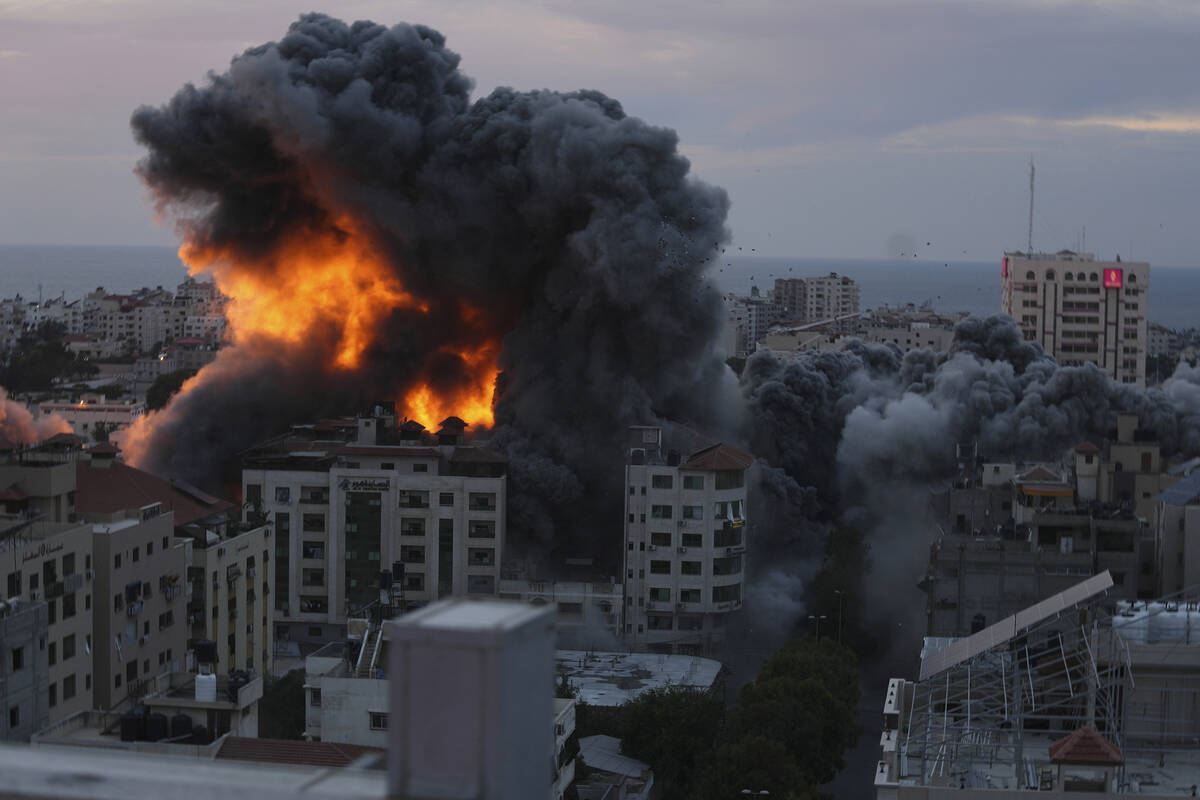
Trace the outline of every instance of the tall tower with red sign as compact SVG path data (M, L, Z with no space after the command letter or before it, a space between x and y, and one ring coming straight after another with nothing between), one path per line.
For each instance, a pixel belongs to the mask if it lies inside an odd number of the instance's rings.
M1005 252L1002 262L1002 311L1014 317L1025 339L1037 342L1062 365L1077 366L1092 362L1118 382L1144 386L1148 337L1148 295L1151 265L1144 262L1098 262L1093 254L1063 250L1056 253Z

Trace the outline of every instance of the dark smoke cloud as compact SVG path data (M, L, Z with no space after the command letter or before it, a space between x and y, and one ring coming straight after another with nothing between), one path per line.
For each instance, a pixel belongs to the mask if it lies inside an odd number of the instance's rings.
M430 314L397 309L382 321L361 368L348 372L321 368L332 360L332 343L319 335L294 350L274 352L245 340L223 351L154 423L146 467L203 481L251 442L294 422L365 407L374 399L400 398L417 373L456 384L454 356L434 364L437 349L468 350L484 336L501 340L494 443L510 456L512 533L545 551L602 543L610 556L619 548L611 533L619 527L622 428L662 416L708 421L735 385L714 349L722 301L703 273L714 250L725 239L726 193L692 179L673 132L627 116L618 102L597 92L497 91L477 100L441 34L425 26L383 26L310 14L295 22L281 40L248 50L200 87L188 85L162 107L140 107L131 119L136 138L150 150L138 171L189 243L225 254L274 280L289 281L286 269L272 275L271 254L304 236L340 235L347 215L366 234L405 288L429 303ZM459 303L477 308L482 320L465 325Z

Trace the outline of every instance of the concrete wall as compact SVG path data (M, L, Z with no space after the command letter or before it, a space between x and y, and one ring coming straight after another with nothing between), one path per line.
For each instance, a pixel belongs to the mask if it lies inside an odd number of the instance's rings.
M45 646L47 633L47 606L43 603L22 603L0 611L0 740L13 741L29 741L32 734L47 724L49 711L47 700L48 666ZM14 670L14 652L20 665Z

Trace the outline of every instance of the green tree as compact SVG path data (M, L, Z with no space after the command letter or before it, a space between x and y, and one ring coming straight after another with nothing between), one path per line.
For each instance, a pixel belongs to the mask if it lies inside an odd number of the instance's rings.
M806 777L793 760L782 743L762 735L752 733L736 741L723 743L716 750L704 774L702 785L696 795L701 800L732 800L741 796L741 792L748 789L755 794L765 790L773 800L808 800L820 797L820 793L806 781Z
M279 678L266 681L259 705L259 736L263 738L286 739L302 739L306 723L305 716L304 671L294 670Z
M92 442L99 443L108 442L111 433L117 429L117 425L113 423L97 422L93 427L91 434Z
M683 687L654 688L623 705L622 722L622 752L650 765L663 788L662 800L683 800L695 797L694 788L703 769L711 757L721 730L724 714L724 706L720 698L711 693Z
M61 341L66 329L61 323L47 321L34 330L23 334L9 353L7 360L0 369L0 384L6 387L12 394L35 391L46 391L53 387L55 379L69 374L75 360L74 356Z
M832 529L826 537L821 567L806 586L806 604L812 613L828 616L827 622L822 627L822 632L837 640L841 629L841 641L855 651L861 659L869 657L875 649L875 638L864 633L860 612L865 603L862 594L862 577L870 569L869 547L861 531L847 526L839 526Z
M118 399L128 393L128 391L125 386L119 383L113 382L98 387L96 391L103 395L107 400L111 400Z
M159 376L147 391L146 396L147 410L155 410L163 408L178 391L186 380L196 374L196 370L188 369L181 369Z
M844 765L844 752L854 745L858 735L857 713L859 694L857 661L852 651L829 639L818 642L806 639L792 641L774 654L765 662L756 679L742 687L729 727L730 741L741 741L751 736L763 736L782 745L790 762L797 767L806 784L821 785L831 780Z

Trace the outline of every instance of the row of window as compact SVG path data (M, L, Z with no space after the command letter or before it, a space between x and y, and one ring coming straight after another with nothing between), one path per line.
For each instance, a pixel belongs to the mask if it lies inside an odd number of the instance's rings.
M41 566L41 574L32 571L29 576L28 587L31 591L36 591L41 586L48 587L60 581L58 566L61 560L61 573L64 578L76 574L76 556L74 552L63 555L60 559L52 558L44 560ZM7 574L7 597L19 597L23 592L22 570L18 570ZM92 566L91 561L91 554L85 554L84 561L84 568L90 570Z
M714 503L713 519L717 520L738 521L743 519L743 504L740 500L722 501ZM651 504L650 518L656 520L669 520L673 518L675 506L660 504ZM703 520L703 507L699 505L682 505L680 508L682 520ZM629 517L629 522L635 522L635 515L631 513ZM645 515L641 514L641 521L645 523Z
M1064 280L1087 280L1096 281L1100 279L1100 275L1095 272L1088 273L1080 272L1072 274L1069 270L1064 273ZM1056 272L1052 269L1047 269L1045 275L1046 280L1056 280ZM1129 283L1137 283L1137 275L1130 273L1124 279ZM1026 280L1036 280L1036 273L1031 270L1026 272Z
M712 575L717 576L733 575L742 572L742 558L740 554L712 559ZM680 575L689 576L699 576L703 574L703 562L696 560L680 561ZM650 575L673 575L672 561L666 560L651 560L649 566ZM638 572L638 578L645 579L645 570L641 568ZM633 579L633 569L628 569L627 578Z
M495 538L496 520L470 520L468 524L469 536L476 538ZM321 513L303 513L302 518L302 531L310 533L326 533L326 515ZM424 536L426 531L425 520L420 518L402 518L400 525L401 535ZM443 518L438 520L440 533L453 533L454 520ZM347 533L358 533L358 525L354 522L346 522L344 528ZM495 511L494 507L478 508L472 507L473 511L490 510ZM320 543L306 542L304 546L319 545ZM305 555L305 559L319 557Z
M135 546L130 551L126 551L130 556L130 561L134 563L139 562L141 554L141 546ZM153 556L155 543L151 540L146 542L145 549L146 557ZM120 569L122 564L122 553L116 553L114 556L114 569ZM161 547L164 551L168 549L169 545L169 536L163 536L161 540Z
M734 528L717 530L713 532L713 547L730 547L742 545L742 527ZM650 536L650 542L652 549L658 547L672 547L674 540L673 533L668 531L651 531ZM680 536L680 547L687 548L702 548L704 544L704 534L683 532ZM634 550L634 542L628 542L628 550ZM643 541L638 548L643 551L647 548Z
M714 485L716 490L724 490L740 488L744 487L744 470L718 470L715 474L715 481ZM652 489L669 490L674 488L674 474L651 474L651 485ZM703 490L705 486L705 475L690 475L684 474L682 478L682 489L687 490ZM634 487L630 486L630 494L634 494Z
M430 500L430 492L426 490L399 490L398 495L399 507L428 508ZM301 487L300 496L300 503L324 505L329 503L329 491L327 487ZM496 493L476 493L468 494L468 503L473 510L496 510ZM262 484L246 484L246 501L251 504L261 503L262 495ZM274 489L275 503L286 504L291 503L291 487L279 486ZM439 505L445 507L455 505L455 492L439 492L438 497ZM413 469L419 472L425 470ZM377 499L374 504L380 504Z

